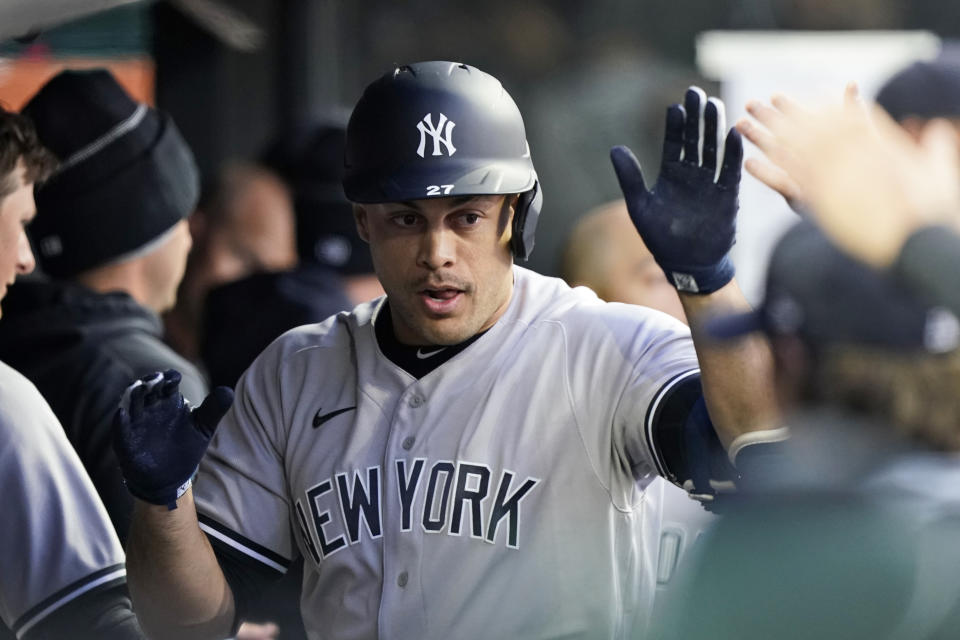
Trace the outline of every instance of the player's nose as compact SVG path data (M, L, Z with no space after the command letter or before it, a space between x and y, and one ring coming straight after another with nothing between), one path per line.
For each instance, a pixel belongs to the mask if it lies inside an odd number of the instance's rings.
M456 238L454 233L450 230L442 228L432 228L426 230L421 236L419 241L418 264L425 268L433 270L450 266L455 262L456 246Z
M21 232L20 237L18 241L16 270L18 275L25 275L33 272L35 265L35 258L30 246L30 244L25 232Z

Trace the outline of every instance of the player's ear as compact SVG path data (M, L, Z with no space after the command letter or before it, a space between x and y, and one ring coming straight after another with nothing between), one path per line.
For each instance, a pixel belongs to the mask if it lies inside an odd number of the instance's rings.
M367 224L367 213L364 207L358 204L353 204L353 214L357 228L358 234L365 242L369 243L369 232Z
M502 236L508 229L512 229L512 221L515 214L517 205L519 200L519 193L505 196L501 209L501 213L498 222L498 235ZM509 237L505 240L510 241Z

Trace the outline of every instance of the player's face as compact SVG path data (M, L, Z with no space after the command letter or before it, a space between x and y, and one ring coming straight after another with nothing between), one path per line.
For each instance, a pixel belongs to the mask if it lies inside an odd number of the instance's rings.
M493 325L507 308L513 288L512 263L509 241L515 196L468 196L417 200L408 202L357 206L355 210L360 236L370 244L374 266L390 302L396 336L402 343L424 345L451 345L461 342Z
M33 218L36 212L33 194L33 184L24 182L25 169L22 164L18 164L13 173L6 179L13 180L17 186L15 190L0 201L0 301L6 295L7 289L14 281L17 276L27 274L33 271L35 262L25 230L26 226Z

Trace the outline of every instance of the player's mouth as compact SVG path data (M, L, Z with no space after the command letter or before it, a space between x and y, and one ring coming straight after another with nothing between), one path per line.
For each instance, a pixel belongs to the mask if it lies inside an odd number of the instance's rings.
M441 288L426 288L418 291L418 295L426 310L432 314L439 315L445 315L453 312L464 297L464 291L460 289L449 287L443 287Z

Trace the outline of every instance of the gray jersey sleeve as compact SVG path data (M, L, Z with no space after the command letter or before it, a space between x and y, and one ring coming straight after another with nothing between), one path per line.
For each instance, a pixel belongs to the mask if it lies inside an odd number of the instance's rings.
M290 526L290 507L287 495L283 449L285 439L279 436L285 425L280 387L282 355L280 346L276 342L256 360L238 382L234 403L222 421L201 464L194 491L201 528L209 537L248 559L256 561L280 573L285 573L296 552Z
M696 375L699 367L688 327L665 314L644 308L618 304L605 304L601 309L593 308L587 324L578 318L575 323L567 323L574 332L568 337L570 354L568 367L572 395L577 407L578 422L582 425L598 425L598 429L583 428L588 448L594 452L601 479L610 489L617 504L625 509L637 496L634 489L635 481L660 472L657 460L658 453L648 435L648 416L654 415L657 403L668 394L671 387L689 376Z
M5 501L4 524L0 530L0 618L21 638L54 613L94 590L111 588L125 581L124 556L107 514L78 458L52 411L33 385L17 372L0 362L0 484Z
M635 477L640 477L652 471L662 475L664 467L659 459L661 455L654 445L651 434L655 425L651 422L657 414L657 407L670 393L673 388L699 373L699 366L688 328L664 314L651 312L649 320L643 330L644 335L640 343L641 348L628 381L619 397L614 422L614 448L629 464Z

